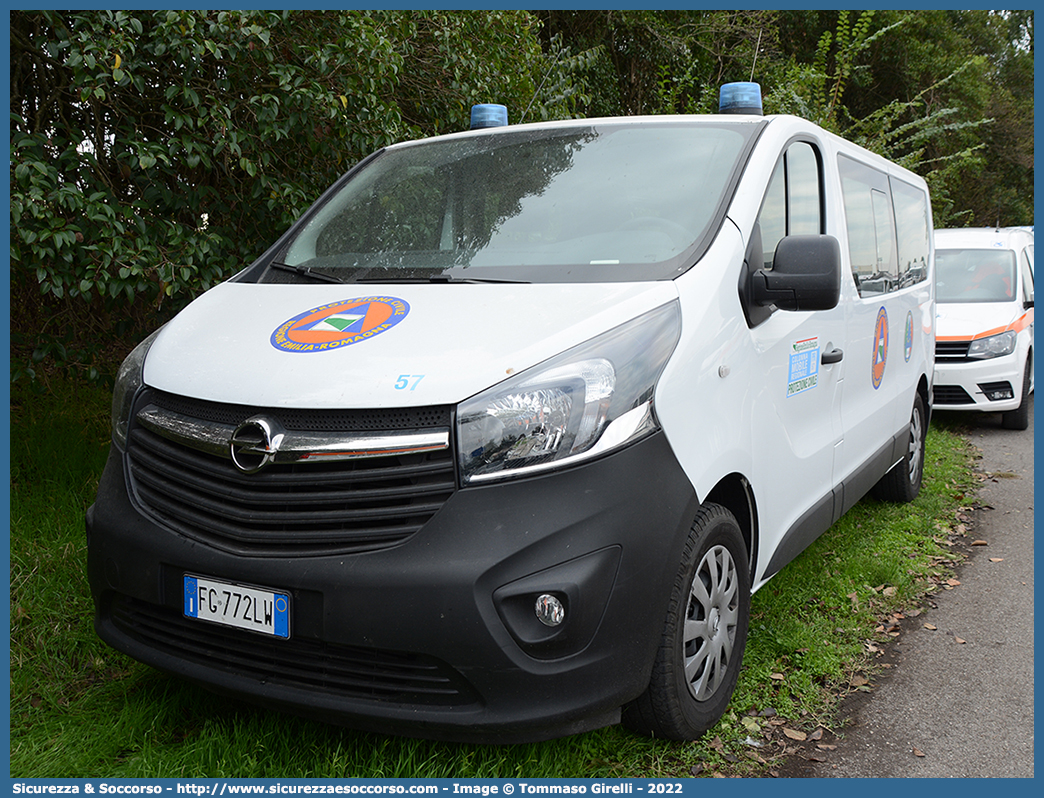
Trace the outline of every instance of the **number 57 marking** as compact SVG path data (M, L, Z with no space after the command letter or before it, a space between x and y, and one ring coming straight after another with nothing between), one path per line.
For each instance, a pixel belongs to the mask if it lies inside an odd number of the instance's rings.
M418 384L423 378L426 375L399 375L394 386L396 390L404 390L408 387L410 391L415 390Z

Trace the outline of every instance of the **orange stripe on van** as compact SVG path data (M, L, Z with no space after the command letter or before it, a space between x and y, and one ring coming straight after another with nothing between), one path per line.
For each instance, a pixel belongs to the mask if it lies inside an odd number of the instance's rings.
M955 341L976 340L1009 331L1019 332L1033 323L1033 316L1034 312L1032 308L1006 327L999 327L976 334L969 339L967 336L937 336L936 341Z

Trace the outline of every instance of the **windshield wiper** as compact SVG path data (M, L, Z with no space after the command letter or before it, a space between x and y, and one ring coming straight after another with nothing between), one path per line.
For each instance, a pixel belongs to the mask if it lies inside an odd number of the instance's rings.
M526 284L528 281L499 278L467 277L455 276L443 273L434 275L430 278L430 282L439 283L469 283L478 284L482 283L495 284Z
M329 274L322 272L315 271L307 267L292 265L281 262L273 261L270 266L276 269L289 272L319 281L325 282L342 284L344 281L339 278Z
M528 281L492 278L466 277L460 277L440 273L427 276L408 276L396 277L392 276L376 277L364 277L350 281L357 283L381 283L398 284L407 283L484 284L527 284Z

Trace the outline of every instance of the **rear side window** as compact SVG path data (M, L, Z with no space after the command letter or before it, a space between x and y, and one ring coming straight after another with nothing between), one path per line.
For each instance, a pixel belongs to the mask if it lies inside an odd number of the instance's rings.
M892 197L895 214L898 251L899 277L899 286L903 287L927 280L930 229L927 193L919 188L892 177L889 181L892 191Z
M900 284L889 182L886 174L842 155L838 157L852 271L861 297L874 296L896 290Z

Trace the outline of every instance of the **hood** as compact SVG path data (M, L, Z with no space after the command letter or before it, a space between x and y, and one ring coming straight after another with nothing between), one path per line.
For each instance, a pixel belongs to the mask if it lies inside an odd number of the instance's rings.
M937 338L970 340L1004 332L1019 319L1033 310L1023 310L1021 303L1004 302L1000 303L937 303Z
M357 409L454 404L533 365L678 297L673 282L592 284L278 285L228 282L206 292L166 325L153 343L144 366L144 383L165 391L211 401L260 406Z

